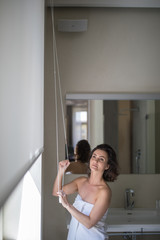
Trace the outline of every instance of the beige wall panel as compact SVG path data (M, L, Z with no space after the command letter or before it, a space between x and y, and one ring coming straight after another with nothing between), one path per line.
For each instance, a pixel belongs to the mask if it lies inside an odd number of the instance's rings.
M160 91L160 83L159 79L160 73L160 30L160 9L132 9L102 8L81 8L77 9L73 8L58 8L55 12L55 19L73 19L88 19L88 31L83 33L68 33L56 32L58 56L63 98L65 99L65 93L88 92L96 92L100 93L105 92L156 92ZM50 10L49 7L46 11L45 56L45 150L43 164L43 191L44 195L43 202L43 239L52 240L65 240L67 235L66 222L66 213L56 199L51 195L53 182L57 172L56 155L55 120L54 97L53 70L52 45L52 31ZM111 207L124 207L124 189L130 187L134 189L136 194L136 207L155 207L155 199L160 199L160 194L158 184L160 179L160 175L120 175L116 182L110 184L113 192ZM60 159L64 159L64 142L63 131L59 132L60 152Z

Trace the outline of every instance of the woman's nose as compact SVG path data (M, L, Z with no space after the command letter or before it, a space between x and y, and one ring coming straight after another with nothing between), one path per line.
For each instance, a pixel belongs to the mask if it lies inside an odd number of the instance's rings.
M100 160L97 158L93 159L97 162Z

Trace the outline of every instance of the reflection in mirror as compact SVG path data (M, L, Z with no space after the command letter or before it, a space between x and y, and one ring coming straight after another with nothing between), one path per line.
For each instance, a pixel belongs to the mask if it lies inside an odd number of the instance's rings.
M159 146L160 136L160 100L126 100L91 100L67 99L66 102L67 124L67 133L69 148L74 148L78 140L85 138L90 142L92 148L101 143L107 143L113 147L117 153L121 174L127 174L132 173L136 174L145 173L160 173L160 150ZM70 152L70 157L72 157L72 153Z
M73 101L67 101L67 123L68 151L69 159L71 163L69 167L66 169L66 173L69 174L71 173L76 174L86 174L87 172L87 164L89 156L90 150L90 146L87 140L88 138L88 102L84 100L85 101L78 101L75 105Z
M68 174L72 173L73 174L85 174L87 173L89 157L90 157L91 149L89 142L85 139L82 139L76 143L76 146L74 150L74 161L72 156L71 160L72 160L70 164L67 168L65 172Z

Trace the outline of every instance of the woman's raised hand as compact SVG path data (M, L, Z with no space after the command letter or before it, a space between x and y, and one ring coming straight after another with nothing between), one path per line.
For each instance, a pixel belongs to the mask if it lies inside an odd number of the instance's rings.
M61 170L65 171L66 169L70 164L69 160L63 160L59 162L59 170Z

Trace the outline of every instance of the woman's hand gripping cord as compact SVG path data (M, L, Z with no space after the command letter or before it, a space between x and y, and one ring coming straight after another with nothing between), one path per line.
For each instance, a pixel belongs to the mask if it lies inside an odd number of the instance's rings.
M63 204L61 205L65 208L67 208L69 205L69 203L67 199L66 194L62 191L64 190L59 190L61 191L57 192L57 194L59 197L59 202Z

